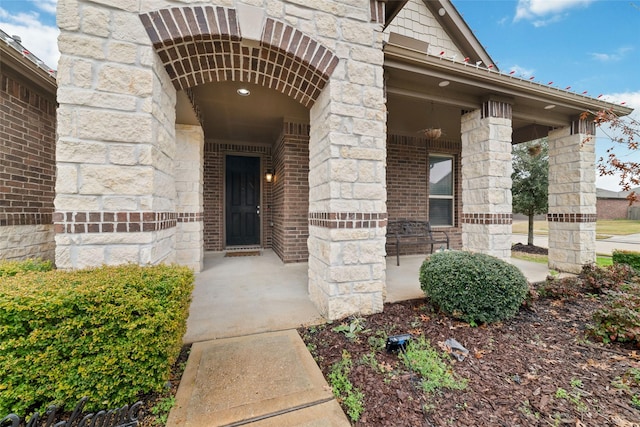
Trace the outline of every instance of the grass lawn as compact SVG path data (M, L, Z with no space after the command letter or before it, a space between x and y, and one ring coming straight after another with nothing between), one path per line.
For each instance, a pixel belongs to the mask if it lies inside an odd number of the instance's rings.
M526 261L539 263L544 264L548 264L548 259L547 255L531 254L519 252L514 252L512 252L512 258L520 259ZM609 266L613 264L612 258L604 256L596 256L596 264L601 267Z
M596 231L598 239L607 238L616 235L626 235L640 233L640 221L632 220L598 220L596 223ZM546 220L534 221L534 234L539 235L548 235L548 224ZM524 220L522 221L514 221L512 228L514 234L528 234L528 222Z

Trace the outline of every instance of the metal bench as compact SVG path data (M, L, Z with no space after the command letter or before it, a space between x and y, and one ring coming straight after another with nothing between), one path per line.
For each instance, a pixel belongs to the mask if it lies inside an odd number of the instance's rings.
M411 245L415 246L430 245L430 253L433 253L434 245L438 244L442 245L446 244L446 248L449 249L450 240L447 232L443 230L432 230L429 222L425 221L400 219L388 222L386 235L387 239L387 244L396 246L396 251L397 265L400 266L399 258L401 245Z

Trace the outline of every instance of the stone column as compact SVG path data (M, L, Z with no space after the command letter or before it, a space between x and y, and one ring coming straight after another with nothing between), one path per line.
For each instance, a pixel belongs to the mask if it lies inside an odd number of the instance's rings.
M511 254L512 211L511 182L512 164L511 154L512 148L511 140L512 130L511 122L512 112L511 105L508 101L489 99L483 103L482 109L464 115L461 122L462 158L462 201L463 211L461 216L463 249L485 253L503 259L509 259Z
M549 210L547 217L549 229L549 267L554 270L576 273L580 272L582 265L595 263L596 219L595 153L595 139L587 135L595 135L595 124L587 120L576 120L568 127L549 132L549 188L548 192Z
M175 174L177 197L176 207L177 213L176 242L176 263L190 267L196 272L202 271L204 254L203 243L203 184L204 134L201 126L181 125L176 125L176 139Z
M382 40L379 25L352 21L344 19L336 23L344 38L335 49L341 54L340 62L327 85L310 111L309 236L309 295L325 317L335 319L356 313L364 314L382 311L385 292L385 236L387 220L385 178L386 136L386 119L383 88L383 64Z
M78 268L90 266L131 262L143 264L175 261L174 244L176 217L175 203L176 195L173 167L175 151L175 111L176 93L165 70L156 58L137 13L129 2L112 2L110 9L86 0L59 2L57 18L61 33L58 40L61 56L58 66L58 95L56 165L57 171L54 221L56 233L56 265L61 268Z

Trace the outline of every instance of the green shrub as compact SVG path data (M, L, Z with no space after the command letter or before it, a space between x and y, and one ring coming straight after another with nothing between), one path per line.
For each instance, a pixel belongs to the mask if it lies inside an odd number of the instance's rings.
M640 344L640 282L636 281L622 285L618 291L606 291L607 300L602 308L596 311L593 316L594 324L590 329L590 334L599 340L607 343L612 341L625 342Z
M431 255L420 267L420 281L422 290L442 311L471 323L492 322L513 317L518 311L528 292L528 282L518 268L494 257L484 254L461 251L443 251Z
M539 292L540 296L557 299L575 299L586 294L601 294L611 290L619 290L621 286L630 281L635 275L634 270L629 266L625 264L616 264L605 267L599 267L593 264L588 265L583 265L581 273L577 276L570 276L562 278L550 277L540 286Z
M636 271L640 272L640 252L629 251L617 250L613 250L612 257L614 264L625 264L630 266Z
M64 405L70 410L82 396L88 396L87 410L131 404L143 393L162 390L168 380L172 364L178 356L182 343L194 279L192 271L184 267L157 266L145 267L128 265L117 267L105 267L71 272L61 271L22 274L0 280L0 410L0 414L12 412L24 416L36 409L42 411L50 404Z
M584 292L592 294L600 294L608 290L618 290L625 283L632 279L635 274L634 269L628 265L623 263L617 263L603 268L592 264L583 266L579 277L583 282Z
M7 260L0 261L0 277L7 276L14 276L19 273L32 271L41 272L49 271L53 269L53 265L51 261L38 259L29 259L22 261L5 261Z
M541 297L556 299L574 299L583 294L583 281L576 276L572 276L561 278L547 276L546 281L540 286L539 293Z

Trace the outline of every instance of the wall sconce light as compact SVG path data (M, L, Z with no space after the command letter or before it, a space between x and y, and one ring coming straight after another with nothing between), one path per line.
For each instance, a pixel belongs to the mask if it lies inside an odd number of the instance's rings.
M273 179L274 175L271 170L268 170L265 175L265 179L267 183L271 183Z

